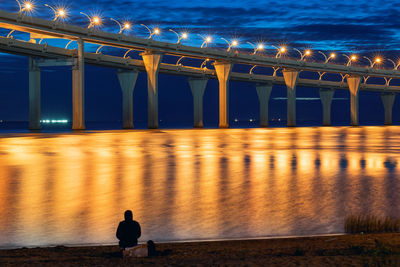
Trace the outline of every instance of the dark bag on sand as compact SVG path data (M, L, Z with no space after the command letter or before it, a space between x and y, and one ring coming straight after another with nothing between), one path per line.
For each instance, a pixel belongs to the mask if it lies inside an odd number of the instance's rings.
M149 257L154 256L156 255L156 251L155 244L152 240L150 240L147 242L148 254Z

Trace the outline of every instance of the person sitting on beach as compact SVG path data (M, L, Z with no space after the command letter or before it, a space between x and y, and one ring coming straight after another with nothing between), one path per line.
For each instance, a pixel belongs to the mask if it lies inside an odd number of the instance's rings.
M124 216L125 220L120 222L117 229L116 236L119 240L119 245L121 249L124 249L129 247L133 247L137 245L138 239L141 235L141 229L140 224L136 221L133 220L133 215L131 210L126 210L124 214Z

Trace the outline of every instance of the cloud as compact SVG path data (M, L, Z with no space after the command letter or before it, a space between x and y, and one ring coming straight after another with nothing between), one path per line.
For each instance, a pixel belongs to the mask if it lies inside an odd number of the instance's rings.
M367 52L372 51L388 51L399 50L400 44L400 37L397 32L400 27L400 17L396 14L400 6L400 2L373 0L362 0L351 2L338 2L334 0L326 0L322 2L318 0L300 1L291 0L269 1L258 1L238 0L224 1L220 0L208 1L182 0L169 1L163 0L140 0L132 1L124 0L116 2L112 0L82 1L72 0L67 2L72 15L68 23L84 26L88 24L87 18L79 14L79 10L91 14L100 13L104 18L104 30L112 32L118 32L118 26L108 18L134 21L134 29L130 34L145 37L147 33L146 29L138 24L144 23L150 26L156 25L163 28L163 35L158 39L166 41L175 40L174 34L168 32L169 27L179 30L183 29L193 33L191 41L186 41L187 44L196 45L202 40L195 34L199 33L215 35L216 46L225 44L219 37L234 38L241 38L241 43L263 41L272 44L284 43L298 47L311 47L317 49ZM41 0L36 0L38 8L34 15L47 19L51 14L48 8L44 7ZM13 12L17 11L16 3L12 2L2 3L0 8ZM241 48L250 48L242 45Z

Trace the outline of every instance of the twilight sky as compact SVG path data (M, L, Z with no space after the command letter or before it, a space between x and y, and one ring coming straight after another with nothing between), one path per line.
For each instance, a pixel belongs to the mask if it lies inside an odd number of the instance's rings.
M118 32L118 26L108 18L133 21L135 27L129 34L146 37L147 33L140 23L160 27L163 31L158 40L176 42L176 36L167 29L190 32L190 39L183 43L200 47L201 41L197 34L212 35L215 41L211 46L226 46L220 37L230 39L237 38L240 42L240 49L248 49L247 40L256 43L262 41L266 46L283 44L293 48L354 53L371 56L379 54L396 60L399 56L400 40L400 18L397 13L400 8L400 1L391 1L369 0L343 2L330 0L320 1L313 0L305 1L284 0L278 1L250 1L242 0L222 1L164 0L152 1L134 0L113 1L109 0L85 1L69 0L67 6L71 14L68 23L85 26L88 20L78 12L83 11L89 14L100 14L105 22L102 30ZM28 120L27 58L0 54L0 78L3 82L0 91L0 120ZM87 120L120 120L121 108L121 95L115 70L88 66L86 81L86 108ZM66 117L70 120L71 106L70 71L66 68L45 68L43 72L43 85L42 108L43 118ZM160 118L169 121L190 121L192 114L191 93L185 78L160 75ZM252 85L231 82L230 108L231 121L237 117L245 119L252 118L258 119L257 95ZM360 121L383 120L383 110L379 95L375 93L363 93L360 97ZM138 121L146 121L146 93L145 74L140 74L134 95L134 119ZM205 121L210 121L210 125L217 119L218 109L217 81L210 81L207 87L205 97ZM298 100L298 120L320 120L321 106L317 100ZM333 104L333 121L346 123L349 117L348 96L346 91L336 92L337 101ZM285 118L286 108L285 102L280 99L286 95L285 89L277 86L272 95L270 117ZM60 2L36 0L37 11L32 16L51 18L51 13L44 3L57 6ZM318 97L318 89L298 88L298 97ZM17 12L17 2L10 0L0 3L0 9L12 12ZM123 54L125 51L112 51L104 48L103 53ZM394 121L400 110L396 101L394 113ZM248 71L246 67L237 66L235 71ZM323 60L318 54L314 53L312 60ZM27 35L15 34L15 38L26 39ZM48 40L48 44L63 45L65 41L55 43ZM297 57L296 52L292 50L290 56ZM89 46L88 50L95 50L97 46ZM176 60L167 57L164 62ZM0 30L3 36L8 31ZM358 64L366 65L365 60ZM371 111L371 105L377 107ZM132 57L139 57L133 53ZM386 62L388 68L391 63ZM272 50L265 53L271 54Z

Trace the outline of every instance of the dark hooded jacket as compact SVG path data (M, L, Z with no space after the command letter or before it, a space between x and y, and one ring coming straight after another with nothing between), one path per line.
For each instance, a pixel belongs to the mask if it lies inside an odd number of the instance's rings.
M126 210L125 215L125 220L120 222L118 228L117 227L116 237L120 240L119 244L121 248L132 247L137 245L137 240L141 235L141 229L140 224L132 219L132 212Z

